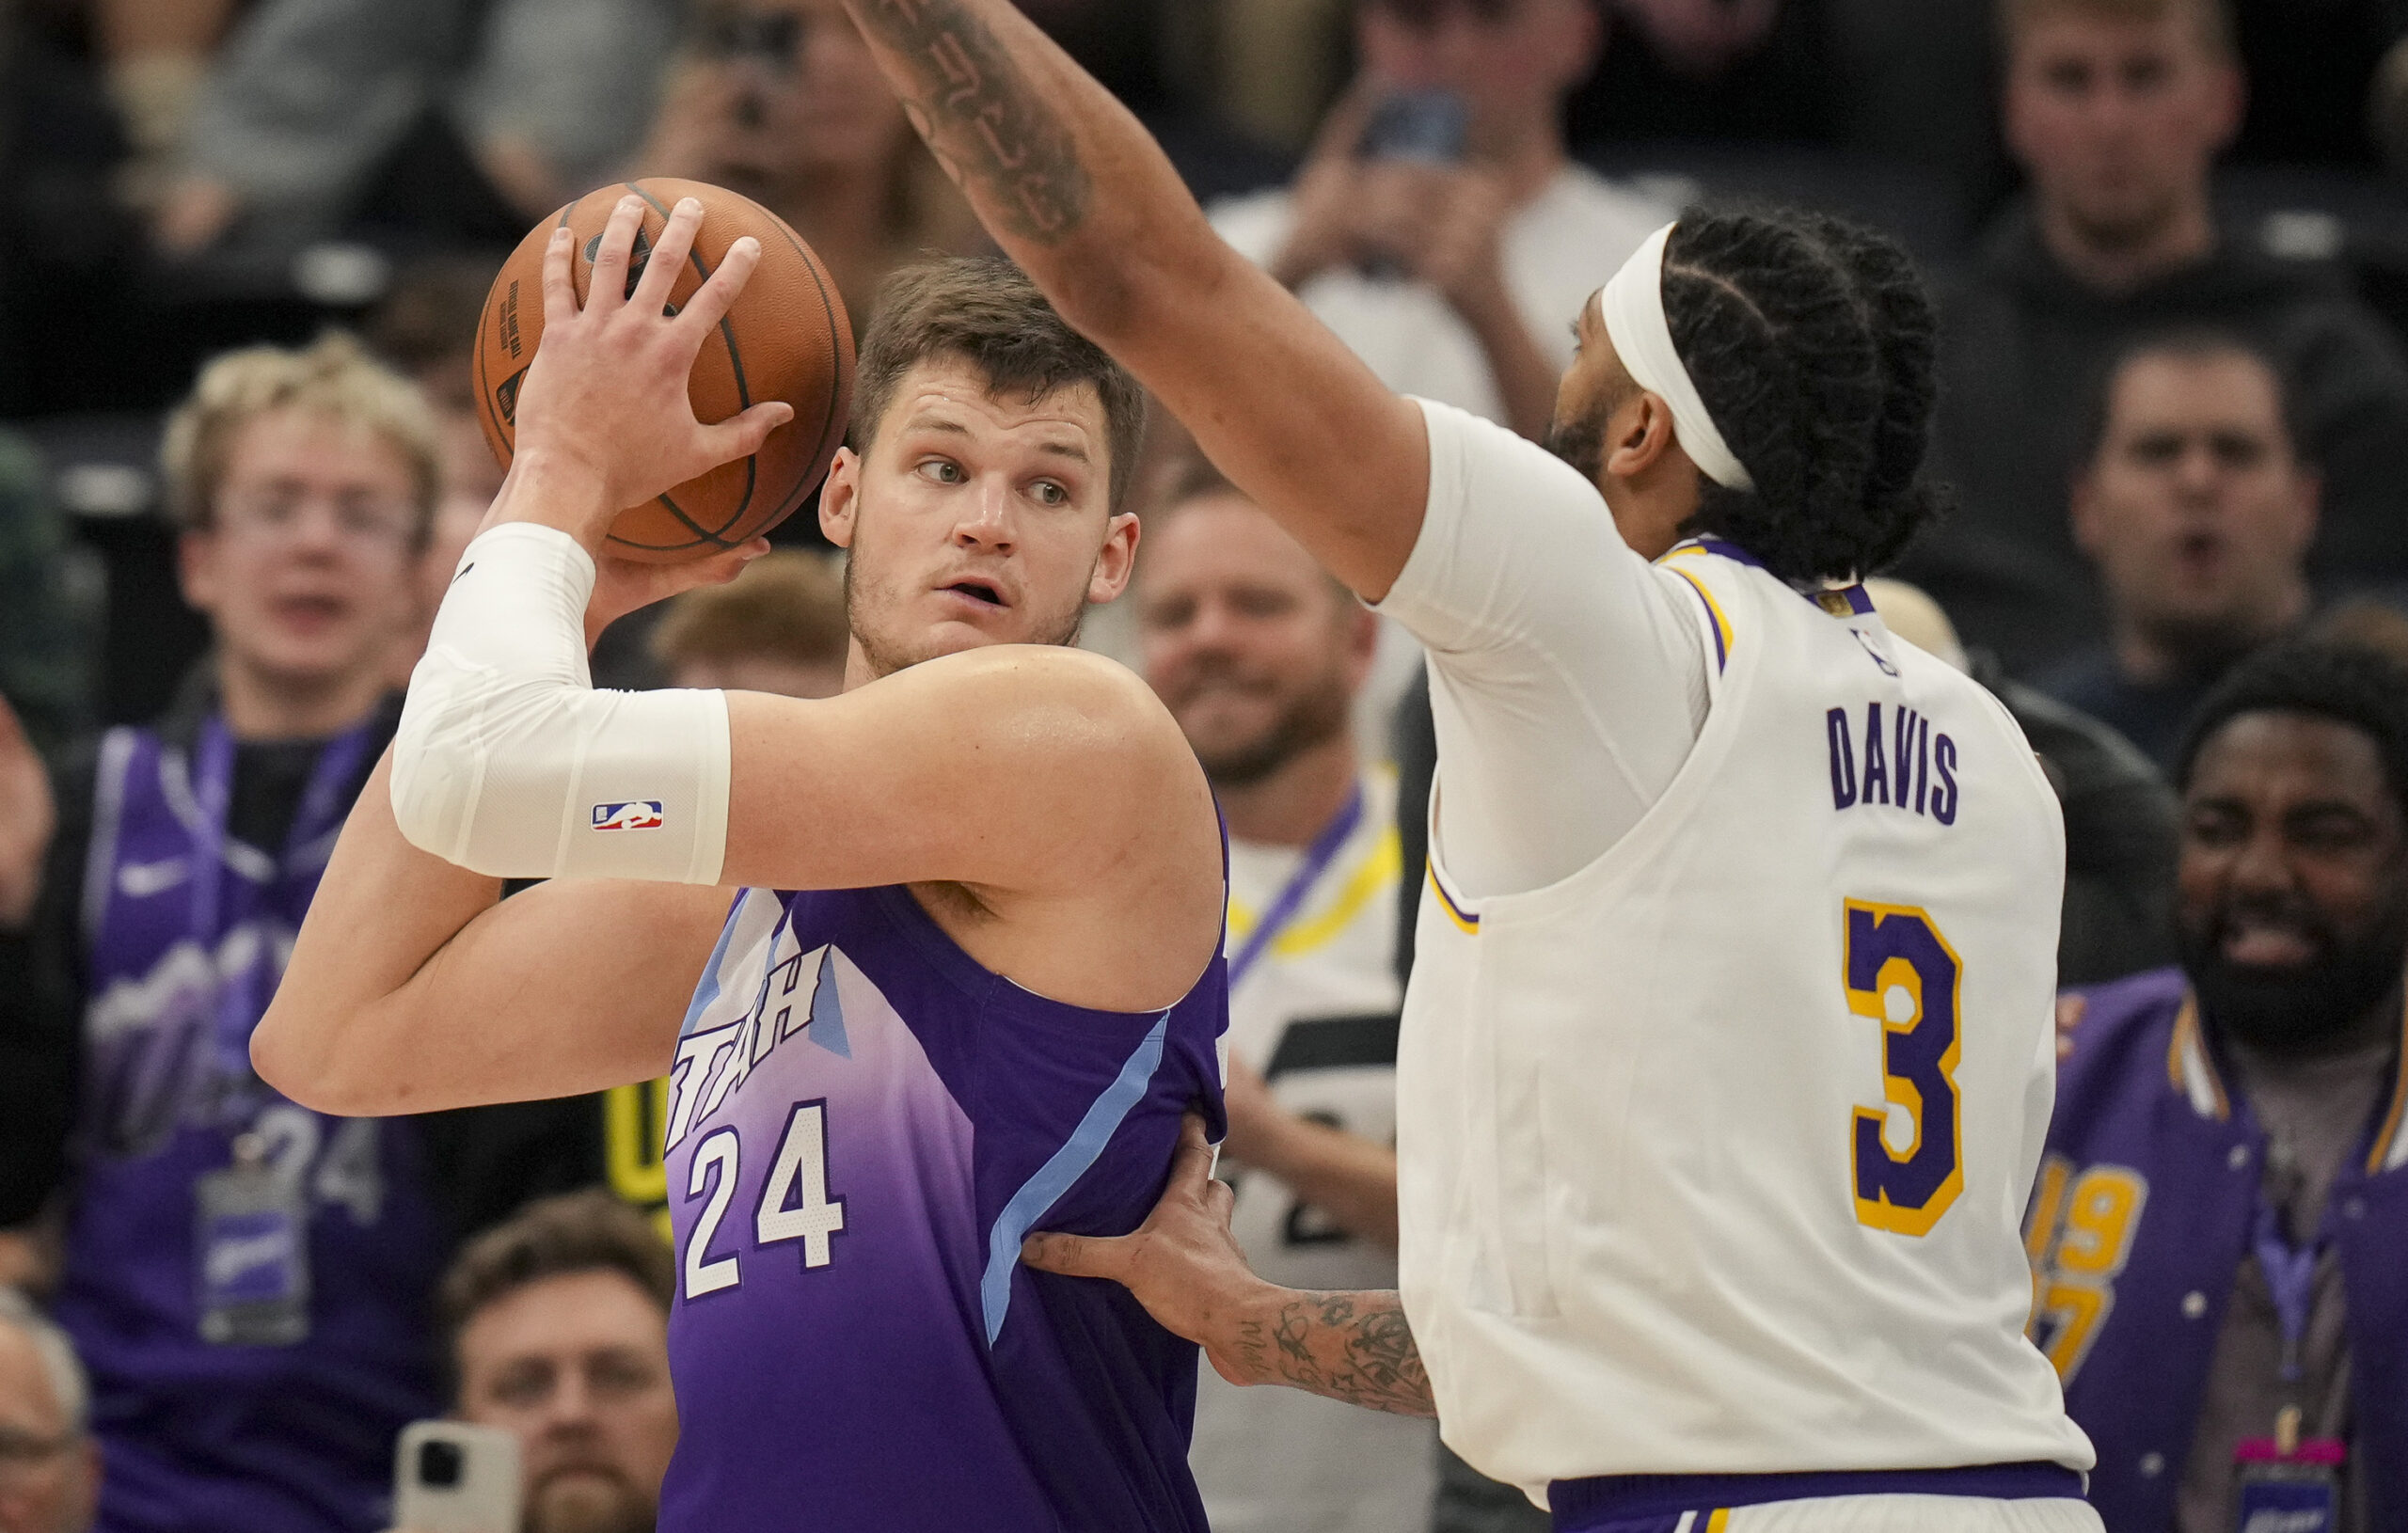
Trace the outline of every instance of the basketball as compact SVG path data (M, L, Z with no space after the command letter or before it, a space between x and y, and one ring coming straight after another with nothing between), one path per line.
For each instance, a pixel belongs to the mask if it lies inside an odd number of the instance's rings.
M652 178L596 188L529 233L497 277L481 314L474 362L481 419L488 442L505 468L514 455L516 397L544 332L542 273L551 230L565 223L578 236L571 277L582 306L604 227L618 200L632 191L649 205L636 241L627 281L630 294L676 202L689 196L700 200L705 212L685 270L672 292L672 305L689 302L737 239L751 233L763 251L743 291L697 356L689 385L696 419L718 423L762 401L784 400L796 413L750 457L730 461L617 516L609 534L612 551L640 562L673 563L705 558L755 538L794 514L823 478L848 427L854 362L852 333L845 307L826 268L788 225L754 201L723 188L681 179Z

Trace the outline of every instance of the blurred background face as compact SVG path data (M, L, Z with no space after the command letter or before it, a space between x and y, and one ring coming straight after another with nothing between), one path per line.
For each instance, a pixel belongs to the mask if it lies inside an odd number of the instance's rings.
M2238 716L2205 742L2185 795L2178 885L2181 958L2209 1017L2244 1042L2275 1051L2308 1051L2353 1026L2399 983L2408 949L2408 862L2400 811L2386 782L2380 752L2368 735L2347 724L2316 716L2266 712Z
M1468 109L1471 143L1475 150L1536 120L1552 120L1561 98L1586 79L1596 62L1601 25L1590 0L1362 0L1356 38L1366 81L1377 94L1402 90L1445 90L1461 97Z
M838 0L741 0L713 8L705 17L706 50L713 68L723 71L733 88L728 107L737 135L728 141L735 162L727 169L738 190L749 177L772 189L793 177L829 169L850 170L881 165L895 155L911 134L901 107L862 37Z
M993 643L1068 644L1076 639L1086 605L1114 599L1126 582L1136 540L1134 518L1111 514L1109 436L1101 399L1085 384L1038 401L992 396L981 371L958 356L921 362L900 383L865 458L841 451L822 498L822 525L832 542L850 550L846 576L849 624L876 675L942 656Z
M524 1533L651 1533L657 1515L660 1484L676 1444L678 1426L666 1347L666 1317L639 1286L617 1271L594 1271L546 1278L509 1292L473 1316L457 1339L461 1419L511 1431L520 1439L526 1484Z
M31 1339L13 1324L0 1322L0 1533L83 1533L90 1525L96 1502L100 1467L98 1449L88 1437L71 1434L68 1418Z
M1235 494L1215 494L1188 502L1162 522L1149 541L1138 600L1144 665L1148 680L1173 714L1212 782L1241 786L1266 777L1302 751L1325 742L1347 727L1351 702L1369 671L1377 639L1376 620L1345 593L1268 514Z
M2317 522L2317 481L2292 454L2277 381L2262 362L2245 354L2167 354L2139 356L2123 367L2111 388L2107 427L2097 458L2075 487L2073 508L2076 538L2098 563L2119 616L2145 630L2194 649L2246 648L2293 619L2302 590L2304 562Z
M2238 71L2210 51L2195 15L2178 3L2154 22L2094 15L2076 9L2044 10L2025 24L2010 49L2005 98L2007 137L2039 198L2096 246L2119 247L2144 243L2163 229L2191 201L2204 195L2210 165L2239 126L2242 93Z
M418 515L409 464L398 449L372 432L356 430L320 413L295 408L266 412L242 424L233 439L208 525L185 534L179 549L185 597L212 619L223 659L275 684L303 687L330 684L382 663L388 646L417 614Z

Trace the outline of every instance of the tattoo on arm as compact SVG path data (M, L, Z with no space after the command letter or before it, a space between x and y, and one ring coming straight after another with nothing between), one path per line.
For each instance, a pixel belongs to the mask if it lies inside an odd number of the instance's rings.
M1390 1291L1293 1293L1267 1317L1242 1321L1234 1350L1254 1374L1359 1406L1402 1414L1428 1416L1435 1414L1430 1384L1398 1296Z
M905 92L907 112L951 178L974 198L981 195L1010 232L1043 245L1061 242L1075 230L1085 216L1091 186L1071 134L1060 117L1038 97L1020 63L962 0L862 0L854 8L865 29L907 60L917 81L917 91Z

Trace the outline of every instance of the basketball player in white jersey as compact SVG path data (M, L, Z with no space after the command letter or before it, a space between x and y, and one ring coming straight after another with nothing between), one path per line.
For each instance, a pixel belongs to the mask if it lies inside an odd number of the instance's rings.
M1931 403L1931 309L1900 251L1877 239L1804 217L1690 216L1647 242L1583 309L1555 421L1557 457L1459 412L1391 395L1279 286L1219 244L1143 129L1005 0L847 0L918 122L992 231L1066 315L1144 379L1237 484L1430 648L1439 753L1431 871L1398 1061L1402 1294L1289 1291L1244 1274L1196 1163L1148 1230L1124 1242L1036 1241L1032 1261L1120 1280L1236 1381L1291 1383L1393 1411L1432 1410L1465 1460L1551 1506L1559 1529L2098 1527L2080 1493L2093 1455L2022 1327L2031 1293L2017 1230L2052 1103L2051 1012L2063 833L2049 785L2005 711L1970 680L1890 636L1854 581L1895 554L1931 510L1919 478Z
M1211 780L1230 830L1228 1135L1222 1168L1236 1190L1231 1229L1255 1271L1270 1282L1303 1289L1389 1288L1396 1283L1395 1061L1401 991L1394 962L1401 866L1394 772L1361 762L1352 720L1378 640L1378 623L1286 531L1208 466L1197 463L1148 508L1145 554L1134 589L1146 677L1171 710ZM1191 1464L1217 1533L1390 1533L1426 1520L1434 1488L1434 1446L1427 1421L1357 1410L1295 1391L1243 1391L1210 1373L1200 1380Z

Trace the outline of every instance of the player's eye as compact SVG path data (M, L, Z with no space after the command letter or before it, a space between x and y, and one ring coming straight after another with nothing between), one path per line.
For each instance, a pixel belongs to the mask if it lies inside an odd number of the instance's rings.
M966 475L958 464L943 458L930 458L922 462L916 470L921 476L938 483L950 485L966 482Z
M1041 505L1057 506L1067 503L1069 498L1068 489L1056 482L1046 480L1035 482L1030 493Z

